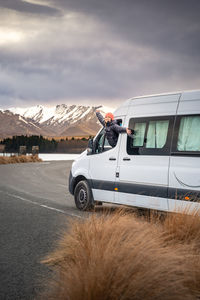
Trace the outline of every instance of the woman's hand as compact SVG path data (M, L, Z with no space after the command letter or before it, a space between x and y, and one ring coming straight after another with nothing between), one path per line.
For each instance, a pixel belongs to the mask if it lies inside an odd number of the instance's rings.
M126 131L129 136L132 132L129 128L126 128Z

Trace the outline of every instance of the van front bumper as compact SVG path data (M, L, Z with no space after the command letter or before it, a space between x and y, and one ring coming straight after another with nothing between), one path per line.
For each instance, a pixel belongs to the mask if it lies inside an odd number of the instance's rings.
M69 179L68 185L69 189L69 191L73 196L74 194L74 189L75 179L72 175L72 173L70 170Z

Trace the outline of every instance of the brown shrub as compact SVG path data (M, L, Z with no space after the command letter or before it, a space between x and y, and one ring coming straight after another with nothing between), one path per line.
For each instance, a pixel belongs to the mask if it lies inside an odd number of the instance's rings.
M37 156L29 155L25 156L27 155L22 155L20 156L9 156L11 157L5 156L0 156L0 164L8 164L18 163L35 162L39 162L43 161Z
M123 214L123 212L118 212L111 215L105 214L99 216L95 215L83 221L72 221L68 232L64 234L56 251L45 260L43 262L53 266L57 272L58 277L53 283L53 291L48 295L43 295L42 299L88 300L97 299L121 300L138 299L152 299L157 300L174 299L196 299L197 289L194 282L197 278L195 276L192 265L188 263L187 249L183 246L165 245L163 241L163 232L162 228L150 223L139 220L132 215Z
M5 161L4 157L0 156L0 164L6 164L6 159Z
M176 242L184 244L192 244L194 245L196 249L200 249L200 210L196 209L197 210L193 210L192 214L189 215L190 207L188 207L182 212L176 213L172 213L168 214L163 223L163 228L165 237L165 241L171 242L174 243Z

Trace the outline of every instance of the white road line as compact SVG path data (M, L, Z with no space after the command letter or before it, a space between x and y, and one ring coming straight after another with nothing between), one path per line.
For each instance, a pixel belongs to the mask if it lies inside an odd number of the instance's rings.
M67 185L59 184L56 185L62 187L66 189L67 187Z
M42 207L53 210L60 212L65 214L65 211L58 209L54 208L44 205L39 205Z
M12 194L8 193L6 193L7 195L21 200L35 205L51 210L68 215L73 217L82 218L80 219L85 218L81 216L73 213L69 213L63 210L58 209L56 208L41 204L38 203L22 197Z

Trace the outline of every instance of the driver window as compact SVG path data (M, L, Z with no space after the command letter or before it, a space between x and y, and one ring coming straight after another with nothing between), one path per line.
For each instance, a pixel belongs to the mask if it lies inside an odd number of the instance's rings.
M107 138L105 136L105 132L106 131L102 130L96 140L95 151L95 153L101 153L109 150L113 148L112 147L108 142Z
M112 147L108 142L107 138L105 136L104 144L103 151L107 151L111 149L112 149Z

